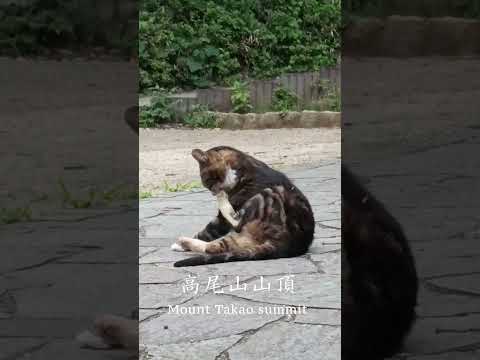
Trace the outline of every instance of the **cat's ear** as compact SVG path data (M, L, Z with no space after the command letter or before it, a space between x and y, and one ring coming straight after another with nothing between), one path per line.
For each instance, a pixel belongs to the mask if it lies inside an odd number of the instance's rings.
M192 154L193 158L197 160L200 163L206 163L208 160L206 153L199 149L194 149L193 151L192 149Z

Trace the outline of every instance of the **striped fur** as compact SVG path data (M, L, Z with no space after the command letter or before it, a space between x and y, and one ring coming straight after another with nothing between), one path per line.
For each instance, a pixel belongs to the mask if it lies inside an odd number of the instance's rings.
M291 182L284 174L272 169L265 164L244 153L229 147L217 147L204 152L195 149L192 154L199 163L202 182L212 193L220 197L225 192L226 207L236 211L228 221L220 210L217 217L193 238L179 238L177 244L187 251L200 252L204 254L175 262L176 267L208 264L232 261L255 260L297 256L305 253L313 240L314 228L314 217L308 200ZM218 207L222 208L220 200Z

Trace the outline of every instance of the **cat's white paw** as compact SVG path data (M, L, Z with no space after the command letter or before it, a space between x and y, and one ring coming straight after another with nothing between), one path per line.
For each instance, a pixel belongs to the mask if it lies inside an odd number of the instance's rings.
M76 336L76 341L83 347L94 349L109 349L111 346L104 341L100 336L94 334L87 330Z
M180 252L184 252L186 251L182 246L177 243L173 243L170 248L171 248L171 250Z

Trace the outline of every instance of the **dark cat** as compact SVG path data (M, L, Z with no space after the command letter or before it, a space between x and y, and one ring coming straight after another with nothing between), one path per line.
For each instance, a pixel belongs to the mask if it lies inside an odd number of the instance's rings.
M418 287L418 281L413 257L402 228L378 200L372 196L346 167L342 166L342 320L342 359L350 360L357 359L379 360L391 356L401 348L404 339L415 319L415 310Z
M138 135L139 131L139 106L134 106L127 108L127 109L124 114L124 119L130 128L131 129Z
M197 149L192 151L192 156L198 161L203 185L218 197L220 210L217 217L193 238L182 237L171 247L176 250L189 250L205 253L174 263L176 267L200 265L232 261L267 259L298 256L305 253L313 240L315 222L309 202L299 189L283 174L269 167L264 163L242 152L230 147L220 146L204 152Z

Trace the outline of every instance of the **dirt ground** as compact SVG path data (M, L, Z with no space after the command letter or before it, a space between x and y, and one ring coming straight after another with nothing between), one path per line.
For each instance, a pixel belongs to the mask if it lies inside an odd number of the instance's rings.
M215 146L226 145L242 150L276 168L281 169L313 166L326 159L339 159L341 154L340 137L341 131L338 127L334 129L280 129L258 130L242 130L236 131L216 129L212 130L156 129L141 130L139 148L140 190L154 193L161 192L166 181L170 184L189 182L195 180L199 180L198 165L190 155L192 149L197 148L205 150Z

